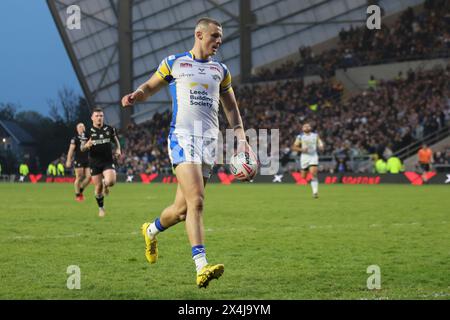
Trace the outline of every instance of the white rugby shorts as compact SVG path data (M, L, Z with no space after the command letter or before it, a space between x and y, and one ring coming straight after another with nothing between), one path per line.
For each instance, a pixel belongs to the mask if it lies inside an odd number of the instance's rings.
M217 156L218 138L213 138L189 135L177 133L170 133L168 139L168 147L169 155L173 168L182 163L192 163L201 164L203 177L210 178L212 169L216 162Z

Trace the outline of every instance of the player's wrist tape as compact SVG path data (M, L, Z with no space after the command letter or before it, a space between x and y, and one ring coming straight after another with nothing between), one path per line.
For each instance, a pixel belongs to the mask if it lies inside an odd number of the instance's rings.
M140 92L145 95L145 93L143 89L139 88L135 91L137 92L135 93Z
M238 124L234 126L233 129L234 130L238 128L243 128L242 124Z

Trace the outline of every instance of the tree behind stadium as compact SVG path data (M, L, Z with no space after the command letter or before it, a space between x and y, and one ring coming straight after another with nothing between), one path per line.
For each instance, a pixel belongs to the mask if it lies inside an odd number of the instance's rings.
M68 141L75 133L75 127L78 122L89 123L90 119L90 115L86 100L84 98L77 95L70 89L64 88L58 91L57 99L49 101L49 116L45 116L38 112L29 110L19 111L23 106L10 103L0 103L0 120L14 121L31 135L37 142L37 159L30 159L31 162L30 169L32 173L40 173L45 172L48 163L56 159L67 151ZM21 159L9 159L10 167L14 167L11 161L15 162L16 167ZM9 167L10 173L13 173L14 169Z

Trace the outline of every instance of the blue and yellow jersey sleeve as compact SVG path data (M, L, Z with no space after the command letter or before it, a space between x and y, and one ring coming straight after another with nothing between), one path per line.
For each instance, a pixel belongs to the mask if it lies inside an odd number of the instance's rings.
M163 59L158 68L156 72L156 74L164 80L168 82L168 83L172 81L173 78L171 72L172 74L171 69L168 62L168 58L164 58L166 59Z
M224 70L224 77L221 83L220 84L220 93L224 93L228 91L232 88L231 83L232 82L231 75L227 67L223 64L221 64Z

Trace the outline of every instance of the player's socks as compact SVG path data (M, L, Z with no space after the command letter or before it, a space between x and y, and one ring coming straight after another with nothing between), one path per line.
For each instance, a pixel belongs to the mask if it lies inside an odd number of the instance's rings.
M198 275L203 268L205 266L208 264L206 257L206 253L205 248L203 245L199 245L192 247L192 258L194 261L196 265L196 270Z
M318 193L318 180L317 178L313 178L311 181L311 185L314 196L315 195Z
M99 194L101 195L95 195L96 200L99 208L103 208L104 204L104 198L103 194Z
M152 239L154 239L156 236L158 234L166 229L161 225L160 220L158 217L153 223L151 223L147 229L147 235Z
M81 194L79 195L83 194L84 188L80 188L79 194Z

